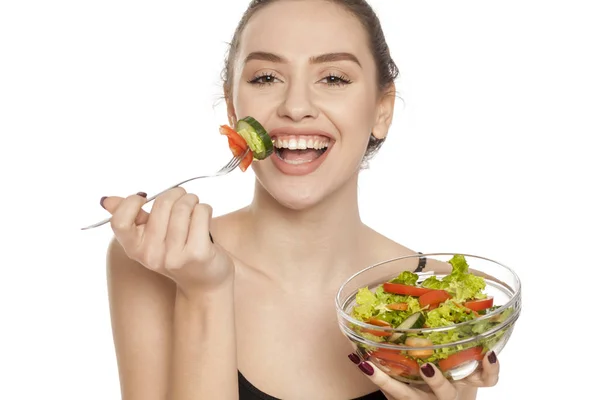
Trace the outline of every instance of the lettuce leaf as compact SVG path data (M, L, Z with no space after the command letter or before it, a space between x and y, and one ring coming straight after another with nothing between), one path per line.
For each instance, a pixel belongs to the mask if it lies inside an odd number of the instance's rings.
M412 314L422 310L417 297L401 295L385 292L382 286L378 286L374 292L365 287L358 290L356 297L356 304L353 311L353 316L360 320L365 321L372 317L383 320L390 323L394 327L396 327ZM404 303L408 305L407 310L402 311L388 309L387 304Z
M448 291L456 301L461 302L471 299L482 299L487 297L483 292L486 286L485 280L481 277L475 275L468 272L468 265L464 256L460 255L455 255L449 262L452 266L452 272L440 280L433 276L426 279L422 284L423 287L434 289L442 289Z
M393 283L398 284L410 285L414 286L416 283L418 279L418 275L409 271L403 271L403 272L399 274L400 275L389 282Z
M469 310L456 304L451 300L442 303L436 308L427 313L426 325L433 328L448 326L471 320L476 319L475 315Z

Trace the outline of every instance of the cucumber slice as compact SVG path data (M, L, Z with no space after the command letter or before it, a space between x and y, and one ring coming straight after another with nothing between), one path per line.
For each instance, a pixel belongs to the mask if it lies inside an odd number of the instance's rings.
M255 159L262 160L273 154L274 149L273 141L261 124L252 117L248 116L238 121L236 126L236 130L247 143L251 150Z
M418 312L411 315L397 327L400 329L418 329L422 328L425 323L426 319L422 312Z
M411 315L398 326L397 329L418 329L422 328L425 323L426 318L420 311ZM406 338L406 334L404 333L397 332L390 336L389 341L399 344L404 342Z

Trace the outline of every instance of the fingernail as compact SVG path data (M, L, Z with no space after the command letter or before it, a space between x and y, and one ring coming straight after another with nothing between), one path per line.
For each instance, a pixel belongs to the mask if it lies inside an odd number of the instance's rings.
M425 376L430 378L434 376L435 372L434 368L428 363L422 366L421 369L423 372Z
M494 351L493 351L488 355L488 359L491 364L493 364L497 362L497 357Z
M145 198L147 197L147 193L143 192L138 192L137 195L142 197Z
M358 366L362 372L366 374L367 375L371 376L374 374L374 370L371 365L370 365L365 362L361 362Z
M359 358L356 354L352 353L348 355L348 357L353 363L358 365L361 362Z
M108 196L105 196L100 199L100 205L103 206L101 207L105 209L104 205L103 204L107 197Z
M214 243L213 237L212 236L210 232L209 233L209 238L212 243Z

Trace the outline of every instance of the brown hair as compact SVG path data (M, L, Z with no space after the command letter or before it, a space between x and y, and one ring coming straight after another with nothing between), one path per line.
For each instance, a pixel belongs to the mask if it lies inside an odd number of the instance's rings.
M326 0L344 7L348 11L352 13L361 23L368 35L370 48L376 64L378 85L379 90L383 93L398 76L398 69L392 58L378 17L366 0ZM223 85L226 99L230 99L232 94L232 78L234 61L239 49L240 39L243 30L252 16L262 8L279 0L252 0L242 17L234 33L225 62L224 68L222 72ZM371 135L362 166L366 166L366 162L375 155L385 140L377 138Z

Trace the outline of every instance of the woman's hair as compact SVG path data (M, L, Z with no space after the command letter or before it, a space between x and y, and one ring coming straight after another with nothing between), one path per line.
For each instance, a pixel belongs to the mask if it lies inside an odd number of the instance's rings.
M362 24L368 36L369 44L376 66L379 91L382 93L394 82L398 75L398 69L391 56L379 19L370 5L364 0L325 0L341 6L354 15ZM234 60L239 50L241 34L251 17L262 8L279 0L252 0L242 17L234 33L225 62L222 77L224 84L225 98L230 99L232 95L232 81ZM385 140L377 138L371 135L364 159L364 163L375 155Z

